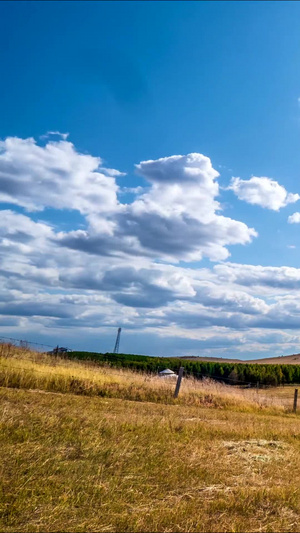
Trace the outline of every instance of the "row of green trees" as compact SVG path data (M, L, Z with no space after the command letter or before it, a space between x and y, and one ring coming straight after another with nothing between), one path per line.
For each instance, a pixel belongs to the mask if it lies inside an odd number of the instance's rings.
M69 352L66 357L82 360L91 360L101 364L109 364L116 367L155 373L167 368L177 372L180 366L184 366L186 374L191 374L197 378L210 377L231 384L245 385L250 384L253 386L257 384L273 386L284 384L300 383L300 365L270 364L252 364L217 362L210 362L173 358L154 357L130 354L118 354L87 352Z

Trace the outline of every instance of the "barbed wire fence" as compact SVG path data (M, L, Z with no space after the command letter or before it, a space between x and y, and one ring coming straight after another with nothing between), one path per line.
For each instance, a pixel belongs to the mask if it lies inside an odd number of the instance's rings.
M32 349L36 351L45 352L43 351L49 351L49 348L54 349L56 345L50 345L22 339L12 338L13 337L0 336L0 344L7 343L23 348ZM44 348L47 348L47 350L44 350Z

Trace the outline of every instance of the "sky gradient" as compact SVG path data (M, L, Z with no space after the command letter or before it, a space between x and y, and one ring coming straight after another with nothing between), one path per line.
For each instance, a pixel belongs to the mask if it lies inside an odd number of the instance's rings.
M251 358L300 352L300 181L300 4L296 2L62 2L0 2L0 47L2 78L0 99L0 335L78 349L111 351L118 327L122 327L120 351L158 355L196 355Z

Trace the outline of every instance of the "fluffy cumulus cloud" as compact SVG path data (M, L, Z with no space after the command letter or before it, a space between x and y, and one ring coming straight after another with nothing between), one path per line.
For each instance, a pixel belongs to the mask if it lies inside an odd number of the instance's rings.
M220 205L216 198L220 191L216 180L218 173L213 169L210 159L200 154L190 154L186 156L174 156L153 161L145 161L137 165L137 173L148 182L147 190L138 195L131 204L119 204L117 209L107 216L112 232L107 236L99 232L98 217L90 217L90 226L87 231L81 230L59 235L61 245L71 248L101 255L126 253L124 254L144 255L157 259L162 259L174 262L181 260L188 261L200 260L205 256L214 261L227 258L229 254L228 246L236 244L248 244L258 233L244 223L220 214Z
M253 176L248 180L243 180L238 177L232 178L229 188L233 191L238 198L245 201L250 204L254 204L272 210L277 211L291 203L295 203L300 198L299 194L288 193L285 188L276 181L266 177L257 177Z
M101 158L89 155L81 154L76 151L72 143L65 140L54 142L49 142L44 146L39 146L33 138L25 139L11 137L0 142L0 202L7 202L24 207L28 211L40 211L47 207L59 209L75 209L84 214L110 212L116 210L116 194L117 188L114 177L101 168Z
M300 223L300 213L298 212L296 212L294 213L288 217L288 223L292 224L299 223Z
M223 355L267 351L272 343L280 352L284 343L292 349L299 339L297 331L299 321L300 269L243 265L227 262L231 246L249 244L257 234L243 222L223 215L219 198L218 173L207 156L196 153L140 162L135 168L142 182L134 191L132 203L122 203L126 189L126 179L120 171L106 168L99 157L79 153L65 135L58 140L39 145L32 139L9 138L0 142L0 201L5 202L0 217L0 335L50 340L55 344L63 338L73 347L108 350L117 325L126 329L127 350L170 354L195 353ZM72 209L80 213L84 223L81 229L67 231L53 218L53 223L47 222L46 209L63 210L67 220ZM200 261L204 256L213 261L212 268L192 267L184 262ZM273 344L272 333L278 326L282 332ZM142 346L137 343L137 331L148 341Z
M85 216L89 226L87 231L81 230L59 235L61 246L102 255L113 254L121 252L175 260L200 260L204 255L213 260L223 259L229 256L228 245L249 243L256 234L255 230L243 223L221 215L218 200L219 188L216 179L219 175L212 167L210 159L200 154L191 154L187 156L175 156L154 161L146 161L137 165L137 172L147 180L150 185L147 192L139 194L133 203L125 205L118 200L119 187L116 181L121 172L101 167L101 158L78 153L71 142L63 140L40 146L32 139L8 138L0 143L0 201L12 203L23 207L28 211L42 210L48 207L59 209L75 209Z

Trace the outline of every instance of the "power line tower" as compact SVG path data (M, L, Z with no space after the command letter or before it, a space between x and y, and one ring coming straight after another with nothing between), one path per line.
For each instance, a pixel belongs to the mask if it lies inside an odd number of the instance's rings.
M119 327L114 348L113 353L118 353L119 351L120 339L121 331L121 327Z

